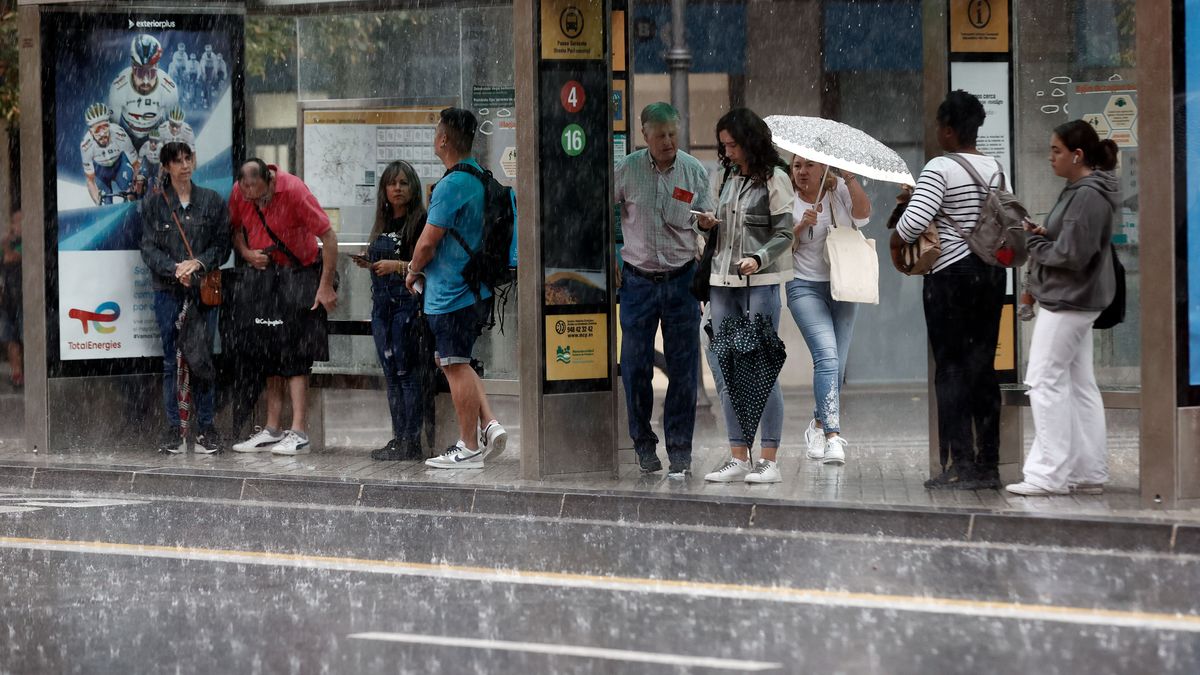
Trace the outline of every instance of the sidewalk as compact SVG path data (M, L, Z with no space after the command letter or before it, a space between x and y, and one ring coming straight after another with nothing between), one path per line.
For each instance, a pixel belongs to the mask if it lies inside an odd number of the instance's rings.
M1000 490L958 491L927 491L921 483L928 478L926 400L921 392L847 393L844 404L844 428L851 445L845 467L828 467L803 457L802 436L808 416L791 414L786 424L780 462L785 481L776 485L708 484L702 475L720 464L728 454L718 425L700 415L693 465L694 476L688 480L667 479L662 473L644 477L633 463L621 464L619 479L524 481L519 477L520 428L514 402L506 400L496 407L510 434L508 451L482 470L434 470L415 462L379 462L369 459L369 450L386 439L386 412L373 394L349 391L327 402L328 450L298 457L227 453L216 456L169 456L142 449L98 448L94 451L35 455L25 451L23 444L10 440L0 444L0 464L23 476L19 468L113 470L121 472L204 477L301 479L359 485L457 486L527 492L564 491L694 500L900 509L931 509L979 513L1019 513L1054 516L1152 519L1200 523L1200 510L1143 510L1138 497L1137 456L1138 434L1137 411L1108 411L1112 481L1103 496L1017 497ZM805 410L810 395L802 390L786 394L788 410Z

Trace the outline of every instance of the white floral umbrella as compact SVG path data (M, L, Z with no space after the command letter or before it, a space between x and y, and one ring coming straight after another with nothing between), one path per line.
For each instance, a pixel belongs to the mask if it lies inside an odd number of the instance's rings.
M848 171L862 177L905 185L915 185L915 181L903 159L893 150L861 130L839 122L816 117L773 115L764 119L772 133L773 143L782 150L821 163Z

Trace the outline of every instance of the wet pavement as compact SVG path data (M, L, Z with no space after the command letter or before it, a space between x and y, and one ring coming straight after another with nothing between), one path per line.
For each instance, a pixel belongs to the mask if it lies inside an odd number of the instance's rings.
M925 393L916 390L874 391L850 390L845 396L846 433L851 443L845 467L826 466L805 458L801 439L808 417L794 414L786 417L780 459L784 482L776 485L707 484L702 474L720 465L728 454L717 422L702 409L698 421L692 478L686 481L670 480L664 475L641 476L630 451L625 451L618 478L560 479L541 481L522 481L518 457L521 434L516 398L497 398L493 403L510 434L509 450L482 470L436 470L417 462L379 462L369 459L369 450L387 440L387 413L379 392L361 391L326 392L325 411L328 449L297 457L228 453L217 456L173 456L157 454L147 448L103 447L40 455L31 454L20 440L0 438L0 466L44 469L115 469L135 473L278 478L349 482L357 484L390 483L467 486L525 490L572 490L618 492L648 496L730 500L743 499L836 505L966 509L980 511L1104 517L1163 517L1178 521L1200 521L1200 510L1148 510L1138 497L1138 411L1108 410L1111 482L1102 496L1017 497L1002 490L928 491L922 485L928 474L928 435ZM801 410L811 394L803 389L786 392L788 410ZM204 481L192 479L195 488L187 494L227 498L226 490L203 492ZM0 482L0 486L35 487L33 481ZM80 487L96 489L96 481L85 481ZM1025 428L1031 442L1032 424L1027 418Z
M357 673L652 673L766 672L797 673L1193 673L1200 660L1200 555L1073 548L1069 539L1056 546L644 523L626 519L543 517L130 496L118 497L8 490L0 498L0 625L0 672Z

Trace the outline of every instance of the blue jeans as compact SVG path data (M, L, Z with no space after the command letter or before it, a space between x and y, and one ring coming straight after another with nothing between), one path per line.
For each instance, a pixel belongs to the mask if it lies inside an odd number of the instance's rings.
M689 291L694 269L672 279L657 283L629 272L623 274L620 295L620 318L622 336L620 368L625 391L629 420L629 433L640 461L649 462L655 458L658 439L652 428L654 339L660 323L669 382L665 400L663 421L668 458L673 468L690 468L699 370L699 304Z
M154 290L154 311L163 346L163 406L169 425L173 428L179 428L180 422L176 386L176 367L175 343L178 332L174 326L183 305L185 295L172 291ZM212 428L214 417L215 390L214 383L200 383L193 379L193 396L196 424L193 428L200 432L204 432ZM206 324L206 329L210 335L215 335L216 325L216 313L212 308L199 304L199 315ZM192 301L199 303L198 297Z
M815 400L814 418L821 423L826 433L840 433L840 386L844 379L846 364L852 337L857 307L855 303L835 301L831 296L831 283L794 279L786 284L788 307L805 340L813 359L814 371L813 385Z
M725 317L743 315L749 310L751 315L764 314L778 331L781 309L778 284L764 286L731 288L712 286L711 291L711 309L714 331L718 333ZM781 440L784 410L783 399L779 383L777 378L770 391L759 426L761 430L761 447L766 448L778 448ZM721 389L720 397L731 447L750 447L754 439L753 433L749 438L745 438L730 401L727 387Z
M415 343L418 301L406 291L385 289L374 294L372 314L372 332L378 356L387 384L387 395L394 439L418 440L423 416L421 391L418 380L411 372L416 358Z

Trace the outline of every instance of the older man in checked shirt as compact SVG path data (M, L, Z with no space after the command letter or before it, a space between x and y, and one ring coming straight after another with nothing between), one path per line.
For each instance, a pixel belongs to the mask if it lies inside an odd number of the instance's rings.
M663 468L657 453L658 436L652 430L654 339L661 322L668 379L663 421L670 476L678 478L689 476L699 371L699 304L689 291L695 267L697 225L692 211L712 212L707 172L699 160L677 149L678 113L670 104L660 102L647 106L641 113L642 134L648 147L630 154L617 163L615 174L615 200L620 206L624 239L620 321L622 330L621 371L626 395L630 432L642 472L651 474Z

